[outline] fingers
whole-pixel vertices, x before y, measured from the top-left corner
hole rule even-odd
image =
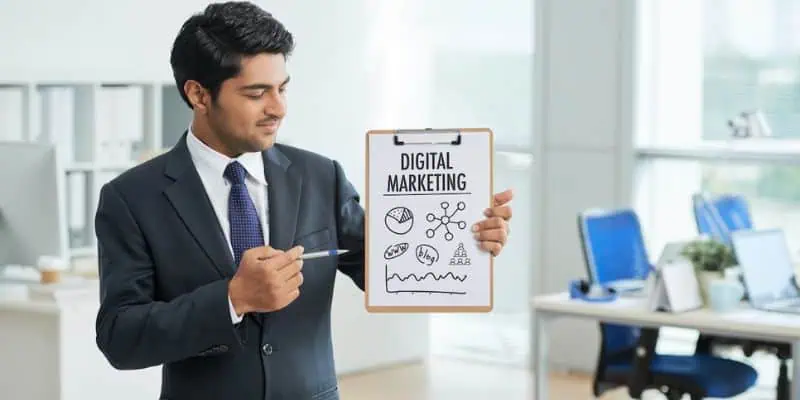
[[[489,229],[505,229],[507,225],[507,222],[501,218],[497,217],[492,217],[479,222],[473,226],[473,232],[478,232]]]
[[[283,307],[284,307],[291,303],[299,297],[300,291],[299,287],[303,284],[304,278],[302,272],[298,271],[297,273],[287,279],[282,285],[280,291],[284,293],[281,297],[283,298]],[[297,262],[292,264],[302,263],[302,260],[297,260]]]
[[[290,289],[291,290],[298,289],[303,284],[304,280],[304,275],[299,270],[297,273],[289,278],[286,283],[286,287]]]
[[[282,309],[286,307],[293,302],[299,297],[300,293],[299,288],[294,288],[283,294],[278,298],[274,304],[274,306],[267,309],[268,312]]]
[[[257,299],[257,310],[263,310],[267,312],[281,309],[289,305],[299,297],[300,293],[299,287],[303,284],[304,278],[302,272],[303,260],[299,258],[305,249],[301,246],[297,246],[285,251],[278,250],[266,247],[254,249],[252,255],[259,255],[258,259],[250,258],[249,276],[252,280],[254,295]]]
[[[475,239],[480,242],[480,246],[483,250],[488,251],[495,256],[499,255],[508,238],[508,222],[504,219],[500,217],[491,217],[476,224],[473,228]]]
[[[279,310],[286,307],[297,299],[300,294],[300,287],[304,281],[304,274],[301,272],[303,260],[298,259],[290,263],[280,270],[273,270],[268,273],[267,284],[264,290],[270,305],[266,308],[270,311]]]
[[[302,269],[303,264],[303,260],[298,259],[284,266],[277,271],[280,281],[283,282],[289,281],[292,277],[299,273]]]
[[[489,241],[485,241],[480,243],[480,247],[484,250],[489,252],[494,256],[498,256],[502,250],[502,246],[500,243],[496,242]]]
[[[245,253],[255,257],[259,260],[267,259],[283,253],[283,251],[273,248],[269,246],[260,246],[262,247],[257,247],[246,250]]]
[[[300,292],[298,288],[295,288],[288,292],[285,298],[284,303],[284,307],[289,305],[299,297]]]
[[[287,252],[292,260],[296,259],[302,255],[305,249],[301,246],[295,246]]]
[[[496,229],[490,229],[477,232],[475,234],[476,239],[481,242],[495,242],[500,244],[501,246],[505,244],[507,240],[507,234],[505,229],[498,228]]]
[[[484,211],[484,215],[489,218],[493,217],[497,217],[501,218],[505,220],[510,220],[512,216],[512,210],[510,206],[499,206],[497,207],[489,208]]]
[[[268,260],[268,268],[276,270],[280,270],[297,260],[304,250],[302,246],[297,246],[273,257]]]
[[[511,189],[509,189],[499,193],[495,194],[494,197],[494,206],[501,206],[509,202],[513,199],[513,193]]]
[[[302,283],[303,277],[301,272],[303,265],[303,260],[298,258],[304,250],[302,246],[297,246],[283,254],[281,261],[286,261],[286,264],[279,266],[277,270],[282,287],[291,288],[299,287]]]

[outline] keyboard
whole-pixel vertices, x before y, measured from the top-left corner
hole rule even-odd
[[[777,311],[793,313],[800,313],[800,298],[793,298],[791,299],[780,300],[766,305],[763,308],[770,311]]]

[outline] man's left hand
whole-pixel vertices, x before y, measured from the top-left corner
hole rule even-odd
[[[513,199],[513,194],[510,189],[494,195],[492,207],[485,210],[484,214],[487,218],[479,222],[473,226],[472,230],[482,249],[489,252],[494,256],[498,256],[505,245],[509,234],[509,224],[512,214],[511,206],[507,204]]]

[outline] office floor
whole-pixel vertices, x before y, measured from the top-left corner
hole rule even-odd
[[[423,364],[413,364],[360,374],[345,376],[340,381],[341,400],[372,400],[376,399],[387,400],[435,400],[532,399],[530,388],[532,381],[528,372],[521,369],[517,369],[441,359],[433,359]]]
[[[529,400],[533,398],[531,373],[523,369],[439,358],[435,358],[423,364],[413,364],[364,373],[345,376],[339,380],[342,400],[476,400]],[[590,377],[577,375],[553,374],[550,380],[550,399],[557,400],[567,399],[574,400],[592,399],[590,392]],[[743,400],[764,400],[773,399],[774,395],[757,390],[738,399]],[[606,394],[600,400],[625,400],[629,398],[623,389]],[[651,392],[644,395],[642,400],[664,399],[657,393]]]
[[[435,358],[423,364],[410,364],[367,373],[346,376],[339,380],[342,400],[372,400],[376,399],[389,400],[483,400],[492,399],[523,400],[532,399],[532,378],[529,372],[522,369],[439,358]],[[562,375],[553,375],[551,381],[552,399],[589,399],[589,381],[586,377]],[[617,400],[614,396],[607,400]]]

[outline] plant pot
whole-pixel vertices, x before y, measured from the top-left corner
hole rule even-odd
[[[709,306],[709,291],[710,283],[715,280],[720,280],[725,279],[724,273],[717,271],[708,271],[698,270],[696,273],[698,281],[698,285],[700,290],[700,294],[704,304]]]

